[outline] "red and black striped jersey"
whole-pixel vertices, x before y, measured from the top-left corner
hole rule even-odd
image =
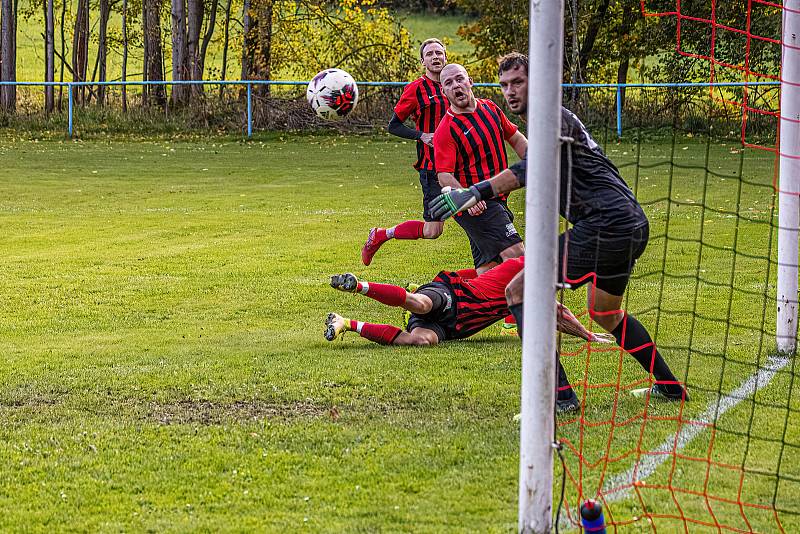
[[[405,86],[402,94],[394,109],[395,114],[402,122],[412,117],[418,130],[425,133],[434,133],[438,125],[444,116],[449,104],[442,91],[441,84],[425,76],[418,79]],[[435,170],[434,163],[434,150],[418,139],[417,144],[417,161],[413,167],[418,170]]]
[[[504,141],[510,139],[519,129],[512,123],[492,100],[478,99],[475,111],[470,113],[455,113],[449,109],[437,128],[434,138],[436,172],[447,172],[453,174],[463,187],[468,187],[478,182],[491,178],[508,167],[508,159]]]
[[[453,338],[461,339],[469,337],[509,315],[509,311],[505,294],[505,288],[514,276],[524,268],[524,257],[510,259],[474,278],[469,279],[461,277],[457,272],[441,271],[433,281],[444,283],[451,288],[456,304],[455,324],[450,333]]]

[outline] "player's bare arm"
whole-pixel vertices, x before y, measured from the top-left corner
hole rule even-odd
[[[439,172],[437,173],[439,184],[443,187],[449,187],[453,189],[457,189],[462,186],[452,173],[446,172]]]
[[[520,158],[525,158],[527,153],[527,139],[521,132],[517,131],[508,141],[516,153]]]

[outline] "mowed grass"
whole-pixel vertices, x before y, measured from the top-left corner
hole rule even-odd
[[[322,321],[329,310],[366,321],[399,323],[400,313],[363,297],[337,293],[326,286],[329,274],[351,270],[372,281],[427,282],[442,268],[463,268],[471,263],[466,237],[452,222],[438,241],[387,243],[370,267],[360,265],[359,250],[369,228],[419,217],[420,193],[411,162],[414,146],[386,137],[264,136],[248,144],[231,140],[38,142],[7,139],[0,141],[2,177],[0,256],[0,349],[2,353],[0,407],[0,530],[315,531],[512,531],[516,523],[520,344],[493,327],[471,340],[422,349],[377,346],[352,334],[333,344],[322,340]],[[671,140],[654,139],[637,146],[627,143],[607,147],[646,207],[652,223],[651,242],[632,281],[628,309],[648,325],[676,373],[690,384],[693,400],[682,409],[684,420],[703,412],[719,391],[730,392],[764,363],[773,347],[774,304],[760,296],[774,288],[774,237],[770,242],[772,161],[768,154],[714,144],[710,159],[717,176],[703,176],[705,145],[697,139],[680,139],[670,173]],[[795,454],[800,438],[786,411],[800,409],[790,365],[757,395],[769,408],[743,401],[683,449],[685,457],[713,459],[715,465],[672,457],[645,482],[701,491],[728,499],[742,487],[740,501],[787,510],[800,495]],[[593,497],[605,479],[634,465],[634,449],[651,450],[679,428],[677,405],[632,398],[627,391],[647,378],[632,358],[565,341],[563,362],[585,403],[583,433],[575,416],[558,418],[570,475],[566,489],[573,517],[578,487]],[[677,515],[676,501],[688,517],[714,523],[702,497],[643,487],[641,495],[611,504],[614,521],[626,523],[649,514]],[[738,506],[712,500],[713,515],[722,524],[748,529]],[[754,530],[776,530],[774,513],[746,507],[745,516]],[[566,296],[574,311],[585,312],[583,289]],[[655,517],[661,532],[681,528],[679,520]],[[522,195],[514,194],[510,205],[520,215]],[[741,173],[749,182],[738,195]],[[742,474],[741,466],[767,474]],[[785,527],[795,517],[780,512]],[[576,450],[586,460],[580,472]]]

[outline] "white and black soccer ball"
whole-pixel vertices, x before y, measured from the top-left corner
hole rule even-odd
[[[338,120],[348,115],[355,107],[358,101],[358,87],[350,74],[343,70],[335,68],[331,68],[319,72],[309,83],[306,94],[309,104],[316,115],[325,120]]]

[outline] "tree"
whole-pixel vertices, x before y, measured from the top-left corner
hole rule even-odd
[[[65,53],[66,41],[65,26],[66,8],[68,0],[62,0],[62,6],[60,20],[60,35],[61,39],[60,54],[60,68],[59,80],[62,84],[64,80],[64,71],[66,62]],[[58,106],[60,112],[63,108],[63,85],[59,85],[59,91]]]
[[[89,15],[89,0],[78,0],[77,12],[76,13],[73,37],[72,61],[73,82],[85,82],[88,64]],[[75,103],[82,104],[85,100],[85,86],[79,86],[74,93]]]
[[[244,36],[242,64],[242,79],[249,80],[266,80],[270,79],[273,26],[273,0],[245,0],[244,15]],[[254,87],[254,93],[266,97],[269,93],[269,85],[260,85]]]
[[[0,81],[16,81],[16,15],[13,0],[0,0]],[[14,112],[16,105],[16,88],[12,85],[2,85],[0,89],[0,109],[8,113]]]
[[[186,20],[186,0],[172,0],[171,4],[172,38],[172,81],[183,81],[189,79],[188,54]],[[174,104],[181,105],[188,103],[189,89],[186,85],[177,84],[172,87],[172,99]]]
[[[225,12],[223,47],[223,53],[221,73],[221,80],[226,80],[229,43],[230,31],[229,33],[230,17],[232,0],[227,0]],[[224,85],[220,85],[219,97],[222,99],[224,92]]]
[[[190,80],[201,80],[203,77],[203,63],[201,58],[200,43],[200,36],[203,24],[204,14],[204,4],[203,0],[188,0],[187,27],[187,71]],[[202,85],[193,85],[189,87],[191,95],[198,95],[202,93]]]
[[[45,56],[45,72],[44,74],[45,82],[53,83],[54,79],[54,4],[53,0],[45,0],[44,4],[45,26],[44,40]],[[54,109],[54,86],[45,86],[45,110],[49,115]]]
[[[121,88],[122,104],[122,109],[123,113],[127,113],[127,87],[125,83],[127,79],[128,43],[127,23],[128,13],[128,0],[122,0],[122,37],[123,51],[121,71],[121,80],[123,84]]]
[[[143,0],[143,24],[144,58],[143,63],[144,67],[143,78],[148,81],[162,81],[164,77],[163,54],[160,25],[161,0]],[[146,104],[152,101],[157,105],[162,106],[166,104],[166,91],[164,85],[147,86],[143,91],[143,102]]]
[[[107,31],[109,18],[111,10],[111,6],[108,0],[100,0],[99,40],[98,45],[97,63],[99,71],[98,82],[106,82],[107,58]],[[100,84],[97,88],[97,103],[102,106],[105,101],[106,86]]]

